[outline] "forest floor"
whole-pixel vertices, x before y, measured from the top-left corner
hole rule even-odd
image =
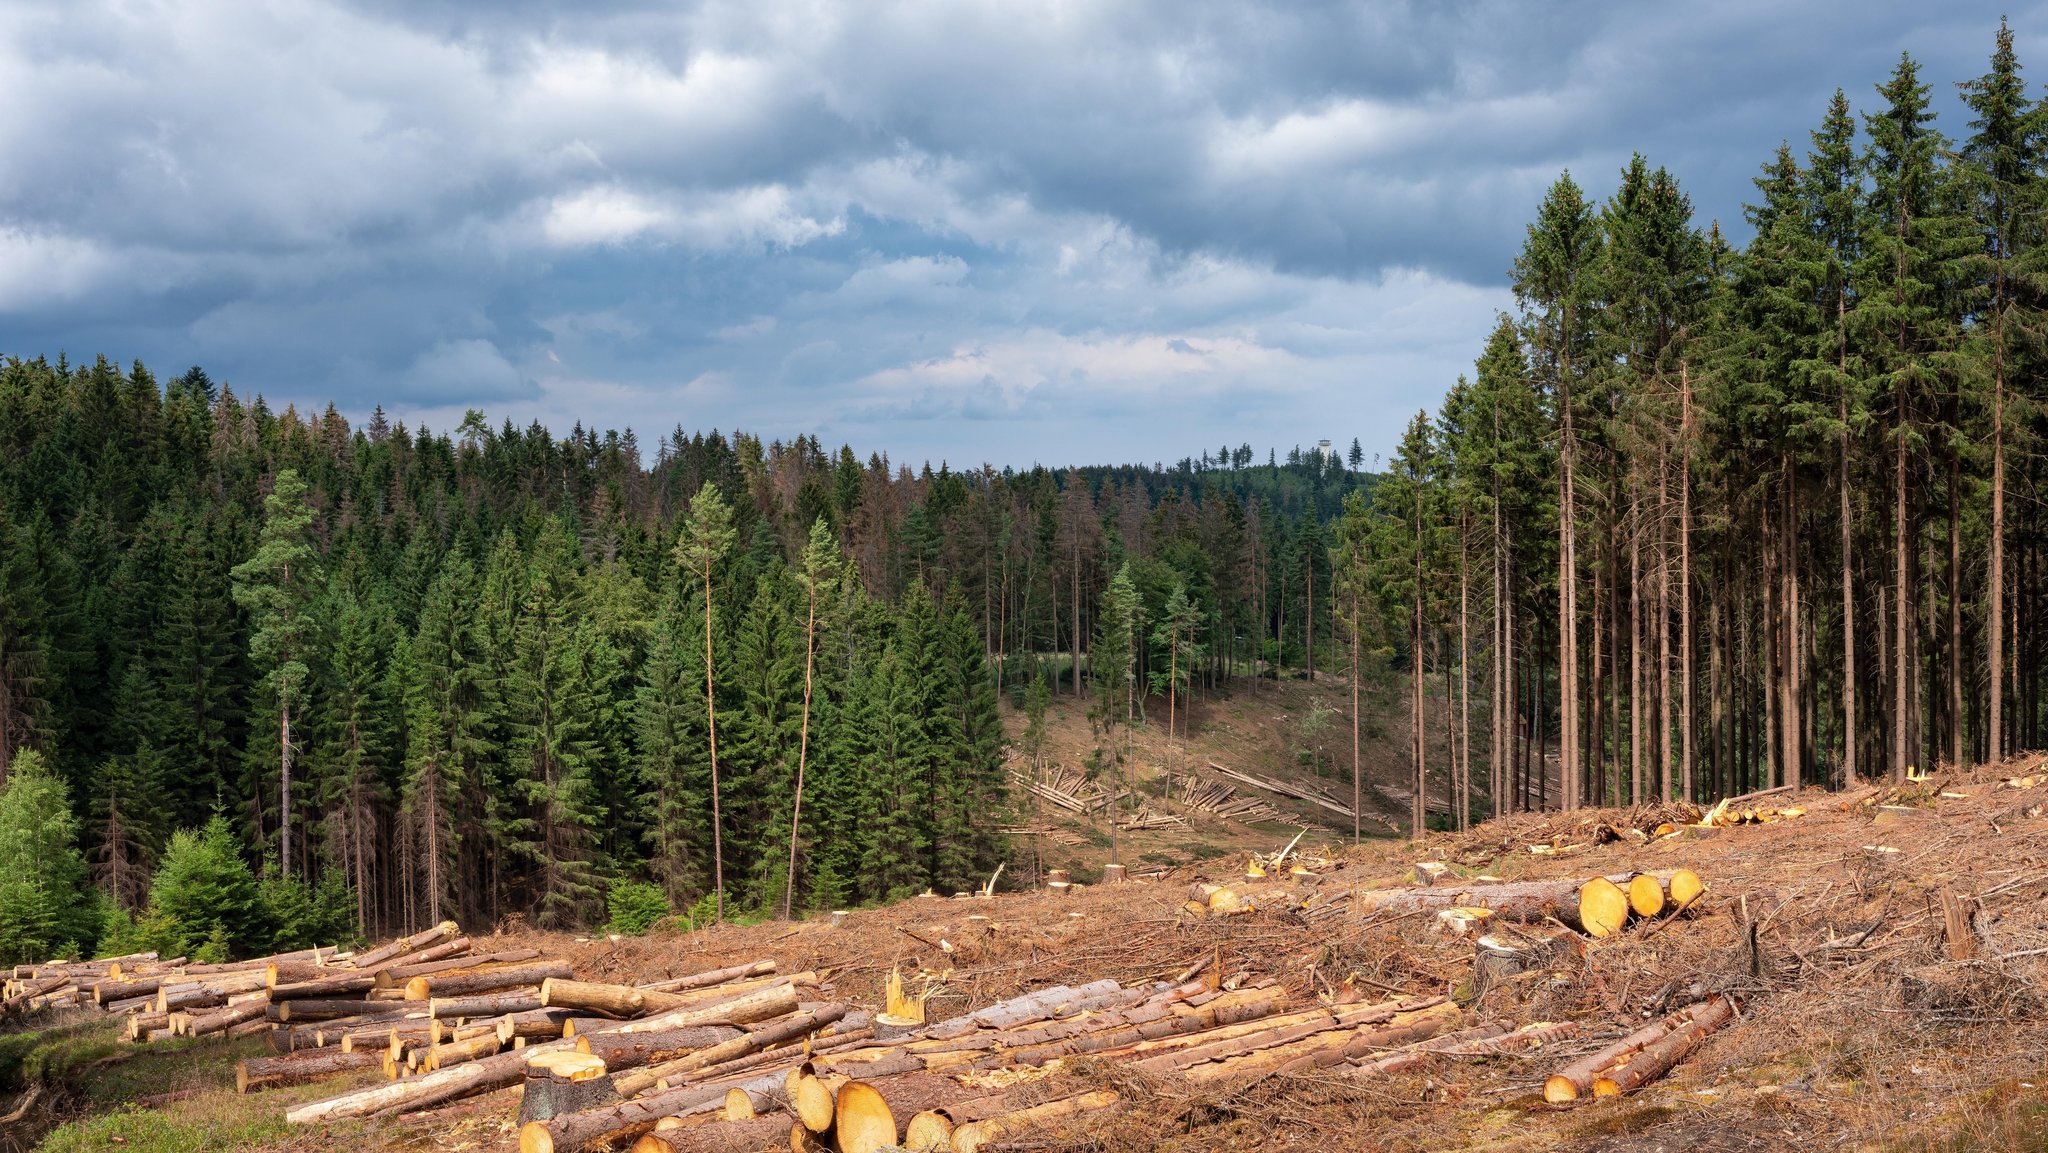
[[[1354,847],[1333,836],[1307,852],[1313,875],[1260,884],[1292,888],[1295,898],[1240,917],[1195,916],[1183,907],[1195,880],[1246,885],[1238,852],[1174,866],[1152,880],[962,899],[930,896],[850,913],[839,928],[822,918],[612,940],[514,931],[501,947],[533,944],[570,959],[581,979],[645,981],[770,956],[786,971],[817,970],[836,999],[873,1006],[892,967],[931,981],[930,1017],[949,1017],[1034,988],[1112,978],[1127,983],[1167,979],[1208,957],[1215,977],[1277,980],[1297,1003],[1462,991],[1478,1020],[1579,1022],[1581,1035],[1520,1056],[1437,1060],[1417,1071],[1359,1080],[1337,1069],[1199,1084],[1078,1060],[1047,1086],[1115,1084],[1130,1107],[1003,1148],[1138,1150],[1354,1149],[1511,1151],[1839,1149],[1893,1151],[2048,1149],[2048,779],[2038,759],[1889,789],[1771,796],[1769,804],[1806,810],[1793,820],[1644,837],[1637,831],[1680,815],[1668,809],[1521,815],[1414,843],[1382,837]],[[236,1046],[212,1041],[119,1051],[110,1022],[46,1028],[42,1048],[71,1028],[61,1113],[77,1118],[48,1136],[45,1150],[513,1150],[510,1093],[492,1093],[427,1115],[285,1131],[285,1105],[338,1092],[339,1082],[237,1098],[231,1085]],[[1340,904],[1355,894],[1416,884],[1418,862],[1442,862],[1448,883],[1565,878],[1688,865],[1708,881],[1708,896],[1684,917],[1644,923],[1600,942],[1575,938],[1560,959],[1515,979],[1474,988],[1472,940],[1438,931],[1429,917],[1352,913],[1306,917],[1288,906]],[[1539,1090],[1547,1072],[1668,1010],[1713,992],[1739,998],[1741,1014],[1665,1077],[1626,1097],[1547,1106]],[[1971,960],[1954,960],[1940,900],[1946,891],[1973,908]],[[1252,829],[1233,836],[1271,851],[1279,846]]]

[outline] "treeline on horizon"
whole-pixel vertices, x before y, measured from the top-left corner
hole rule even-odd
[[[1782,145],[1764,164],[1745,215],[1755,235],[1740,251],[1699,222],[1674,176],[1636,157],[1610,199],[1593,204],[1567,174],[1547,192],[1511,272],[1520,314],[1502,319],[1469,378],[1411,424],[1379,488],[1383,606],[1425,658],[1412,673],[1438,672],[1469,720],[1429,755],[1460,773],[1479,763],[1480,787],[1503,807],[1645,802],[1674,796],[1709,798],[1794,783],[1841,786],[2041,747],[2048,536],[2041,399],[2048,394],[2048,183],[2043,174],[2048,112],[2023,83],[2010,29],[2000,24],[1987,73],[1957,86],[1971,118],[1959,139],[1941,133],[1916,63],[1906,55],[1860,115],[1839,90],[1803,146]]]
[[[1112,576],[1129,594],[1108,636],[1128,685],[1152,686],[1163,660],[1178,694],[1260,668],[1304,665],[1312,643],[1335,665],[1325,520],[1369,478],[1332,453],[1297,450],[1256,464],[1249,445],[1151,468],[916,470],[816,441],[673,431],[645,455],[634,434],[489,425],[479,413],[449,433],[283,410],[218,384],[197,368],[162,383],[144,367],[59,360],[0,361],[0,776],[21,750],[37,750],[66,793],[112,932],[133,945],[122,910],[154,925],[156,880],[178,829],[190,853],[235,841],[263,877],[302,885],[271,922],[347,922],[368,936],[414,929],[450,916],[480,927],[517,915],[546,926],[589,927],[651,899],[680,914],[776,913],[979,887],[1005,857],[1020,814],[1007,786],[997,699],[1086,691]],[[42,918],[49,946],[79,937],[69,906]],[[247,952],[274,938],[234,929],[223,947]],[[1182,631],[1155,644],[1153,623],[1172,609]],[[0,879],[0,955],[8,952],[9,895]],[[164,944],[206,941],[213,929],[185,925]],[[1189,630],[1218,638],[1191,667]],[[714,818],[711,725],[715,719],[718,785]]]

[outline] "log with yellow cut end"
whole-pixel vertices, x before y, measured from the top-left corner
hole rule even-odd
[[[1690,907],[1705,893],[1706,886],[1697,873],[1688,868],[1679,868],[1671,874],[1668,884],[1668,890],[1671,903],[1678,909],[1684,909]]]
[[[955,1127],[953,1121],[941,1110],[926,1110],[916,1114],[906,1123],[903,1142],[903,1147],[913,1153],[950,1150]]]
[[[1581,886],[1579,897],[1579,917],[1581,926],[1588,935],[1597,938],[1604,938],[1620,931],[1627,924],[1630,910],[1629,894],[1612,881],[1604,877],[1595,877]]]
[[[892,1112],[882,1094],[873,1086],[861,1081],[848,1081],[839,1088],[834,1110],[834,1126],[836,1143],[841,1153],[875,1153],[879,1150],[896,1146],[898,1131]]]
[[[1652,918],[1659,916],[1667,907],[1667,897],[1664,885],[1655,875],[1648,873],[1639,873],[1629,880],[1627,891],[1629,908],[1639,917]]]

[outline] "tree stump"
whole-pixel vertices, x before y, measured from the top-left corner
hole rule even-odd
[[[563,1113],[577,1112],[611,1103],[617,1099],[603,1059],[592,1055],[573,1051],[555,1051],[533,1055],[527,1060],[525,1081],[517,1121],[521,1126],[531,1121],[545,1121]]]

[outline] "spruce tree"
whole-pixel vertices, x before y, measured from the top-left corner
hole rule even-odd
[[[317,625],[309,609],[322,579],[309,537],[313,514],[306,502],[307,486],[296,470],[287,468],[279,472],[265,501],[265,520],[255,554],[234,569],[235,599],[251,619],[250,658],[264,671],[279,714],[279,830],[280,868],[286,876],[292,875],[292,814],[293,716],[304,701],[310,661],[316,647]]]
[[[0,965],[42,961],[90,949],[96,932],[98,911],[88,886],[86,868],[77,843],[77,826],[65,785],[36,749],[18,750],[9,775],[0,786]]]

